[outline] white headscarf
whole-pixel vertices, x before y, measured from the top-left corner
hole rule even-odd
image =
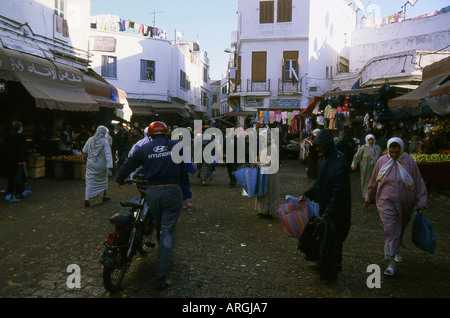
[[[380,170],[377,177],[377,182],[380,183],[383,181],[390,171],[395,163],[399,168],[400,174],[403,182],[408,189],[413,190],[415,187],[415,183],[413,179],[410,174],[406,171],[404,162],[401,158],[405,155],[404,150],[404,145],[402,139],[396,137],[392,137],[394,138],[389,139],[387,145],[389,151],[390,144],[394,142],[398,143],[401,147],[400,156],[397,160],[393,160],[388,153],[387,155],[390,159]]]
[[[371,151],[371,163],[372,165],[376,164],[377,161],[380,155],[376,146],[375,141],[376,140],[374,136],[371,134],[369,134],[365,136],[366,145]],[[372,145],[369,144],[369,139],[373,139],[374,140],[374,144]]]
[[[96,131],[93,137],[90,138],[89,146],[90,148],[90,156],[95,162],[102,149],[104,144],[104,140],[106,139],[106,134],[108,133],[108,129],[104,126],[99,126]]]

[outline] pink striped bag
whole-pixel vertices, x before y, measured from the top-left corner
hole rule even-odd
[[[277,212],[282,224],[282,229],[288,236],[293,237],[299,239],[303,232],[306,225],[311,217],[311,209],[308,208],[308,201],[298,201],[296,202],[292,202],[281,204]]]

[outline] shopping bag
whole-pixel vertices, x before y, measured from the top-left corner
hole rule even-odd
[[[418,248],[430,253],[434,252],[436,245],[436,238],[435,233],[432,227],[430,220],[423,215],[422,211],[418,210],[414,216],[413,226],[412,241]]]
[[[282,231],[286,233],[290,237],[297,238],[297,239],[301,237],[310,217],[308,208],[307,201],[299,201],[295,202],[290,202],[281,204],[277,212],[282,224]]]
[[[319,204],[315,202],[308,199],[306,199],[309,211],[309,213],[310,217],[314,216],[319,217]]]
[[[313,216],[309,221],[307,225],[304,230],[303,234],[300,238],[298,243],[298,247],[301,252],[305,254],[305,260],[310,261],[319,261],[323,254],[326,238],[328,231],[328,222],[324,216],[319,217]]]
[[[267,179],[268,177],[267,170],[266,168],[262,168],[258,166],[257,175],[257,183],[256,188],[255,195],[260,196],[264,196],[266,193],[266,189]],[[262,171],[266,170],[265,173],[262,173]]]
[[[235,176],[238,182],[246,192],[249,198],[254,196],[256,191],[257,181],[258,169],[255,167],[245,167],[233,172],[232,172]]]

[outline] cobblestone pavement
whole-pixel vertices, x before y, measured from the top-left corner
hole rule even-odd
[[[206,186],[200,186],[196,175],[191,175],[192,209],[183,211],[180,217],[172,267],[169,277],[172,284],[168,289],[158,292],[154,290],[157,247],[144,257],[137,256],[126,276],[121,291],[112,295],[105,291],[102,284],[102,267],[99,260],[103,250],[103,243],[112,227],[108,221],[109,216],[122,209],[117,202],[137,196],[137,190],[132,186],[118,187],[110,178],[109,189],[112,200],[103,204],[100,199],[93,199],[90,208],[84,208],[84,182],[80,180],[57,180],[46,178],[29,181],[27,188],[34,192],[17,204],[0,203],[0,297],[5,298],[232,298],[282,298],[337,297],[341,298],[418,297],[450,297],[450,247],[450,202],[446,196],[430,190],[429,207],[424,213],[432,220],[438,241],[435,253],[431,255],[416,249],[411,242],[411,223],[405,235],[403,255],[405,262],[398,265],[398,274],[391,278],[381,277],[381,288],[367,288],[368,264],[377,264],[384,271],[383,248],[383,229],[375,207],[365,208],[360,197],[359,172],[352,173],[352,228],[344,245],[343,260],[344,268],[337,283],[327,284],[320,281],[316,272],[297,249],[297,241],[282,233],[279,217],[268,220],[259,219],[254,209],[255,199],[240,196],[239,187],[229,188],[226,168],[221,165],[216,168],[213,182]],[[313,181],[306,178],[305,166],[297,161],[283,161],[280,171],[282,199],[287,194],[299,196]],[[79,265],[81,276],[80,288],[69,288],[67,281],[72,272],[68,267],[72,264]],[[0,179],[0,189],[6,188],[6,179]]]

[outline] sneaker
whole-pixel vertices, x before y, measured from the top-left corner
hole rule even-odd
[[[391,259],[389,262],[389,264],[387,268],[384,272],[385,275],[390,276],[394,276],[395,272],[395,263],[394,259]]]
[[[25,197],[31,194],[32,191],[30,190],[26,190],[22,192],[22,196]]]
[[[103,197],[102,201],[103,199],[103,202],[106,202],[112,199],[108,197]]]
[[[389,266],[384,272],[384,275],[390,276],[394,276],[395,272],[395,269]]]
[[[403,262],[403,258],[400,254],[396,254],[395,257],[395,261],[400,263]]]

